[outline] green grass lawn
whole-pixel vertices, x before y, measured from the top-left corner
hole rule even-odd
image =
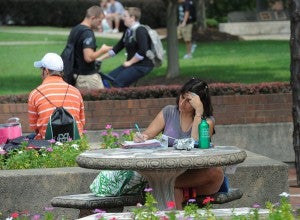
[[[180,76],[196,76],[208,81],[219,82],[232,82],[247,83],[268,82],[277,81],[286,82],[290,80],[290,73],[289,69],[290,61],[290,56],[289,41],[283,41],[266,40],[262,41],[234,41],[203,43],[199,42],[193,59],[189,60],[180,59]],[[29,92],[41,83],[40,70],[33,67],[33,62],[42,58],[45,53],[52,52],[61,53],[66,43],[67,37],[64,33],[68,33],[70,29],[66,28],[38,27],[4,27],[0,32],[0,95],[7,94],[16,94]],[[104,61],[102,65],[103,72],[107,73],[122,63],[125,59],[125,51],[121,51],[116,57]],[[165,61],[162,67],[154,69],[147,77],[151,83],[151,78],[166,75],[167,66]],[[98,46],[104,43],[111,45],[116,43],[117,39],[106,39],[97,37]],[[183,57],[185,50],[185,45],[180,41],[179,48],[179,58]],[[35,31],[42,31],[39,34],[21,33],[28,30]],[[48,34],[51,32],[56,32],[53,34]],[[10,44],[3,43],[10,42]]]

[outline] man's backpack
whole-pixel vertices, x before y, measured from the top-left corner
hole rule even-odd
[[[162,64],[164,57],[165,52],[160,38],[157,32],[149,27],[148,25],[139,25],[138,27],[142,26],[143,27],[146,29],[150,37],[151,41],[151,49],[146,52],[146,56],[152,61],[155,67],[160,67]],[[133,32],[133,38],[136,42],[136,28]]]
[[[60,142],[66,142],[70,140],[75,140],[80,139],[80,137],[76,121],[74,117],[63,107],[63,105],[60,107],[55,106],[41,91],[37,89],[38,92],[44,96],[49,103],[55,107],[55,109],[49,119],[47,127],[45,136],[45,140],[49,140],[53,139]],[[69,84],[63,101],[63,104],[64,103],[69,86]]]
[[[76,81],[74,77],[74,73],[75,53],[75,46],[78,40],[82,33],[86,30],[88,30],[88,28],[81,28],[76,34],[72,35],[70,34],[67,44],[62,53],[61,56],[62,59],[64,64],[64,73],[63,77],[64,81],[71,85],[75,86]]]

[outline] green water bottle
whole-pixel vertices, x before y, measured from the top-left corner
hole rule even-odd
[[[210,135],[209,124],[207,122],[205,117],[203,116],[202,115],[201,121],[198,126],[199,148],[206,149],[210,147]]]

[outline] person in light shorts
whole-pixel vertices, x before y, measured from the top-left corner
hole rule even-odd
[[[193,0],[178,0],[178,18],[179,22],[177,30],[178,38],[179,39],[183,39],[186,45],[186,53],[183,58],[184,59],[190,59],[192,58],[192,54],[195,49],[196,45],[192,45],[192,34],[193,24],[196,20],[195,6],[194,5]]]

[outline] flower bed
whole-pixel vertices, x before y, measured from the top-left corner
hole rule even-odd
[[[229,214],[228,210],[213,210],[210,203],[212,200],[209,196],[204,200],[201,208],[195,203],[195,199],[190,199],[182,212],[175,209],[175,202],[171,201],[167,203],[168,210],[164,211],[159,211],[156,207],[157,202],[156,201],[151,193],[152,189],[147,187],[146,192],[146,200],[144,205],[139,204],[134,208],[133,208],[131,213],[110,213],[106,214],[106,212],[98,209],[94,210],[96,214],[89,217],[85,217],[86,220],[120,220],[124,219],[153,220],[216,220],[220,219],[243,220],[257,220],[261,219],[276,220],[291,220],[299,218],[299,214],[294,210],[292,208],[288,201],[288,194],[283,192],[280,196],[280,203],[274,204],[267,202],[266,209],[262,209],[259,204],[254,204],[252,208],[232,209]],[[52,220],[56,219],[53,214],[51,208],[45,208],[45,213],[41,215],[37,214],[31,215],[28,211],[18,212],[14,212],[6,220],[40,220],[38,219]]]
[[[0,147],[0,170],[19,169],[47,168],[67,167],[71,167],[78,166],[75,160],[78,155],[89,148],[87,139],[84,135],[80,140],[76,140],[63,143],[57,142],[54,140],[50,140],[51,146],[38,148],[33,147],[28,144],[28,139],[24,138],[24,140],[19,148],[7,152]]]

